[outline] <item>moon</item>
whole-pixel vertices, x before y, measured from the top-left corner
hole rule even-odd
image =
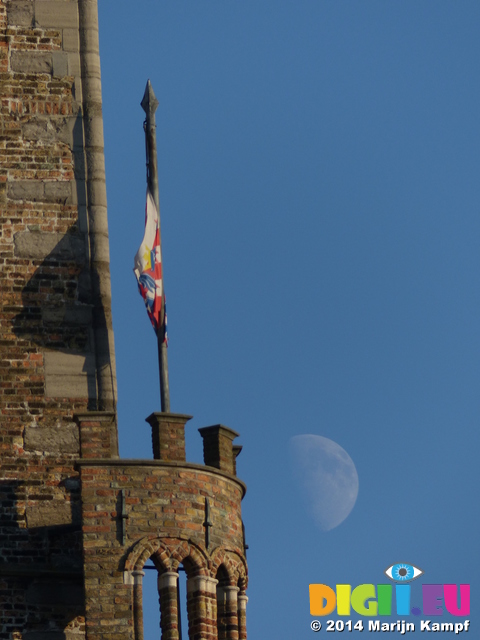
[[[302,493],[308,511],[319,528],[325,532],[336,527],[347,518],[354,506],[358,495],[359,483],[357,471],[352,460],[346,451],[335,442],[322,436],[307,434],[290,438],[290,447],[293,473]]]

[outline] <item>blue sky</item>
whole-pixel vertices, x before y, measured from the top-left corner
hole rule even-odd
[[[471,634],[478,628],[479,505],[480,265],[480,138],[479,41],[480,5],[477,1],[414,0],[225,0],[119,1],[99,4],[114,324],[117,360],[121,454],[126,457],[151,458],[150,433],[144,417],[159,409],[158,375],[154,335],[135,283],[132,261],[143,236],[145,177],[142,96],[149,77],[161,105],[157,111],[162,239],[170,334],[169,358],[172,411],[195,415],[187,428],[187,457],[192,462],[202,462],[200,427],[222,422],[240,433],[244,449],[238,461],[238,475],[249,485],[243,508],[249,552],[248,638],[311,638],[308,583],[383,583],[387,566],[403,560],[426,572],[418,582],[472,584]],[[351,515],[333,531],[320,532],[305,508],[289,467],[289,439],[300,434],[317,434],[332,439],[348,452],[357,469],[361,489]],[[147,604],[147,624],[156,617]],[[421,587],[413,582],[413,600]],[[159,635],[147,629],[146,640]]]

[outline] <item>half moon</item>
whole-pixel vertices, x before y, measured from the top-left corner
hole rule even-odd
[[[352,510],[357,499],[359,487],[358,475],[353,461],[345,450],[332,440],[318,435],[306,434],[290,438],[290,449],[294,476],[299,486],[308,511],[321,530],[326,531],[333,529],[346,519]]]

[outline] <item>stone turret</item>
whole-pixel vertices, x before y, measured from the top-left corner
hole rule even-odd
[[[179,640],[177,590],[178,570],[181,565],[187,574],[188,638],[231,640],[246,639],[246,621],[245,616],[247,573],[241,511],[241,501],[245,493],[245,485],[229,470],[185,462],[184,428],[189,416],[174,414],[154,414],[147,419],[156,435],[153,439],[154,460],[103,459],[92,457],[78,461],[81,484],[85,588],[87,638],[98,640],[105,637],[129,640],[143,638],[142,584],[143,568],[147,560],[151,559],[158,571],[162,640]],[[80,427],[81,431],[88,416],[81,416]]]

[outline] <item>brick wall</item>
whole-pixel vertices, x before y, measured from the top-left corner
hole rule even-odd
[[[85,94],[92,74],[99,83],[98,70],[91,71],[83,58],[87,47],[95,49],[95,37],[86,48],[80,36],[95,33],[95,21],[88,23],[84,0],[0,0],[0,464],[0,638],[78,638],[84,636],[80,488],[75,462],[80,453],[79,432],[73,414],[100,407],[99,368],[109,366],[112,379],[114,371],[109,292],[100,297],[92,282],[101,267],[89,260],[93,243],[91,208],[96,200],[90,196],[85,134],[94,124],[87,114],[91,98]],[[109,334],[100,349],[98,333]],[[96,204],[107,205],[101,189]],[[112,388],[109,408],[113,408],[114,392]],[[100,144],[100,156],[103,163],[103,139]]]
[[[135,617],[142,614],[135,610],[135,574],[141,571],[146,561],[151,558],[160,573],[163,631],[162,638],[176,638],[176,591],[168,581],[161,583],[163,575],[174,576],[182,563],[188,578],[190,637],[217,638],[217,604],[216,581],[220,582],[223,589],[231,587],[237,592],[245,592],[247,577],[240,505],[245,489],[243,484],[233,476],[213,468],[190,464],[160,461],[100,461],[86,460],[81,462],[82,510],[88,640],[135,639]],[[223,637],[235,639],[239,637],[236,606],[228,634]],[[209,503],[209,531],[206,535],[206,497]],[[122,518],[122,491],[125,502],[125,512]],[[172,601],[173,610],[166,603]]]
[[[0,577],[0,640],[106,640],[116,638],[143,640],[141,569],[150,557],[158,568],[163,640],[178,640],[175,587],[178,566],[182,563],[188,574],[189,637],[199,640],[245,639],[246,567],[240,505],[245,488],[236,477],[235,459],[242,447],[231,446],[236,433],[221,425],[203,429],[206,467],[185,463],[184,425],[189,416],[153,413],[149,418],[155,461],[118,461],[115,403],[116,389],[110,295],[109,258],[96,0],[0,0]]]

